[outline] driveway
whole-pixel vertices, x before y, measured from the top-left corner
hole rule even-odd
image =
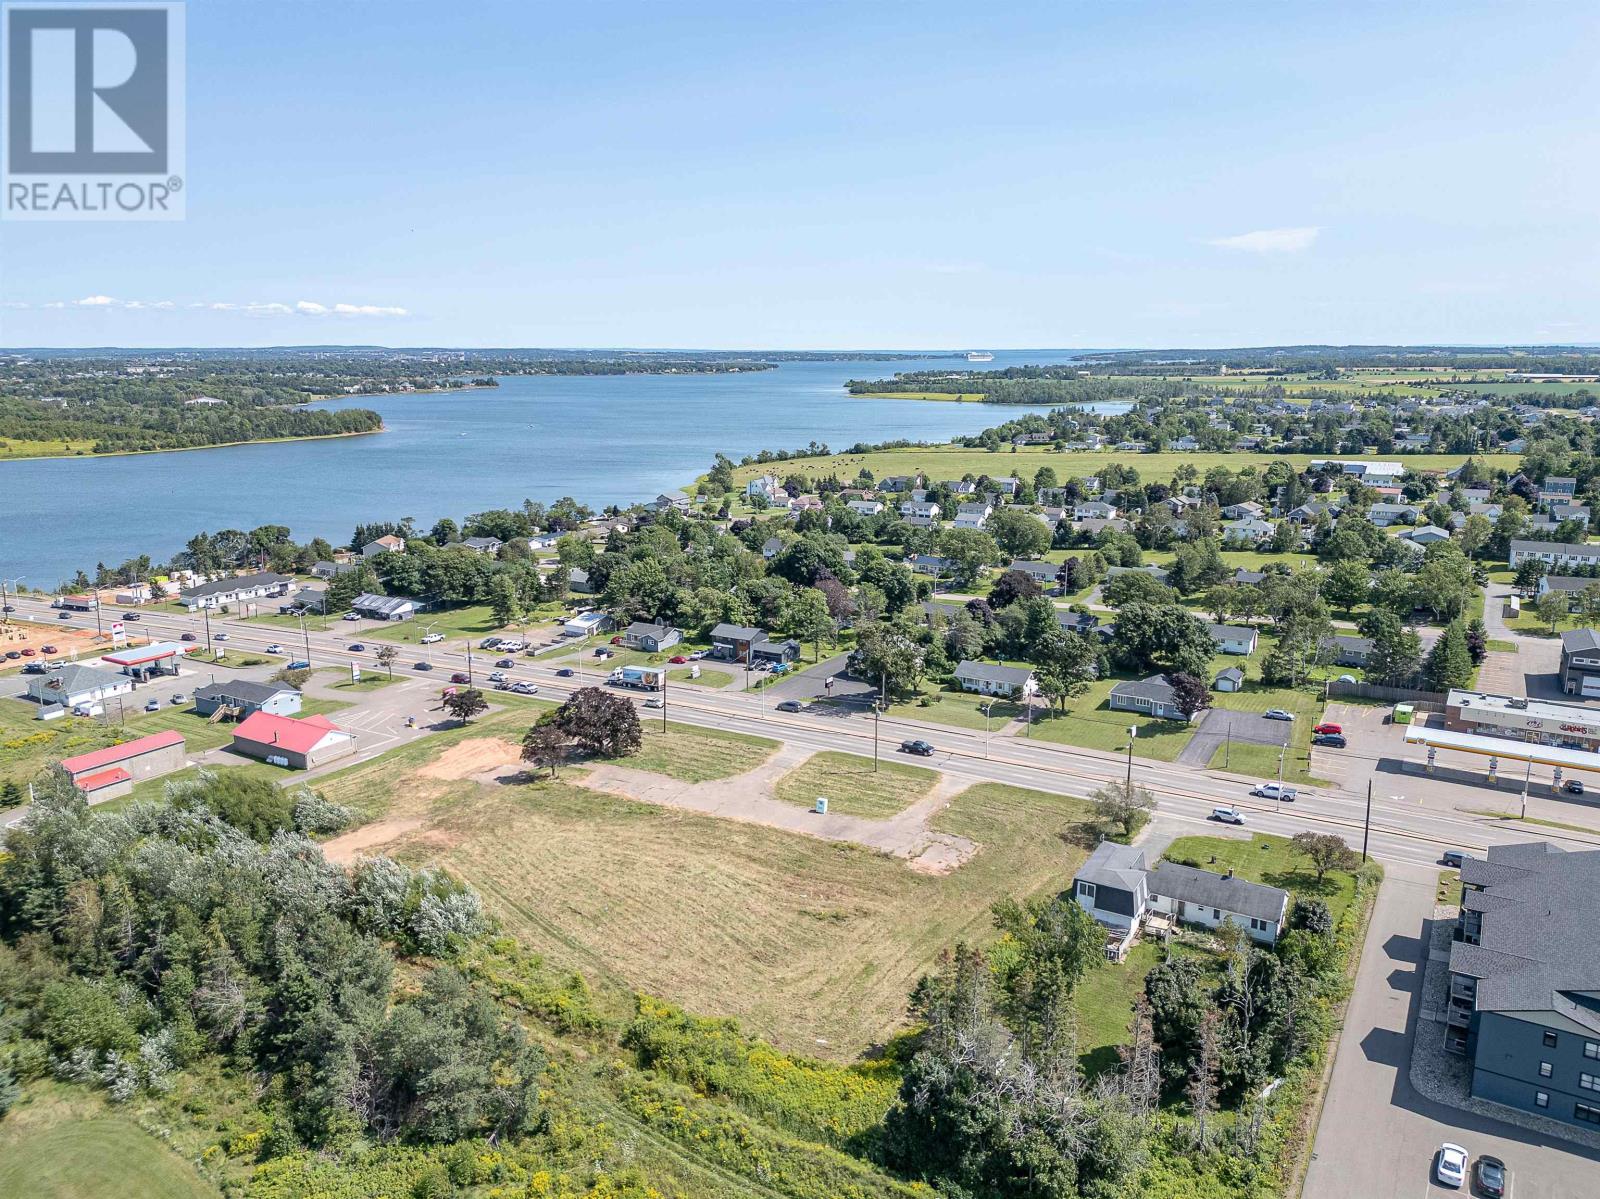
[[[836,655],[799,673],[787,677],[765,689],[765,693],[779,699],[791,699],[808,700],[826,696],[836,699],[859,698],[864,702],[870,697],[876,696],[876,688],[866,682],[847,677],[843,674],[849,655],[845,653]],[[833,681],[831,689],[826,685],[829,678]]]
[[[1426,948],[1422,939],[1424,923],[1432,914],[1436,874],[1426,868],[1391,864],[1378,897],[1344,1025],[1302,1195],[1304,1199],[1411,1199],[1462,1192],[1437,1187],[1431,1180],[1432,1152],[1446,1139],[1465,1146],[1474,1159],[1485,1152],[1501,1158],[1511,1167],[1515,1199],[1575,1199],[1596,1194],[1596,1157],[1577,1146],[1425,1099],[1411,1087],[1408,1074]]]
[[[1509,584],[1492,584],[1486,589],[1485,626],[1490,639],[1512,642],[1517,647],[1514,652],[1491,651],[1487,656],[1479,674],[1479,688],[1485,692],[1583,703],[1581,699],[1563,695],[1559,678],[1561,650],[1559,638],[1537,636],[1507,628],[1503,616],[1504,601],[1514,590]]]
[[[1219,708],[1213,708],[1206,711],[1189,743],[1179,753],[1175,761],[1181,764],[1203,768],[1209,766],[1215,751],[1229,740],[1278,747],[1291,738],[1293,729],[1291,722],[1268,720],[1258,713]]]

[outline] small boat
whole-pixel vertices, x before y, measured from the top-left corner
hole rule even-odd
[[[988,352],[968,352],[966,357],[969,362],[986,362],[993,361],[994,355]]]

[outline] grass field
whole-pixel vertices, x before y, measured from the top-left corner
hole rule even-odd
[[[1284,461],[1303,470],[1316,455],[1215,452],[1131,454],[1124,451],[1056,452],[1046,447],[1009,447],[997,452],[947,445],[793,459],[783,463],[783,470],[814,476],[833,474],[852,479],[863,466],[877,478],[921,472],[933,480],[958,479],[969,472],[976,475],[1031,477],[1041,466],[1050,465],[1060,478],[1092,476],[1113,463],[1133,468],[1145,482],[1170,480],[1181,465],[1190,464],[1203,474],[1218,465],[1235,471],[1253,466],[1259,469],[1275,461]],[[1447,470],[1464,462],[1467,455],[1405,455],[1405,465],[1417,470]],[[735,469],[735,487],[741,489],[748,481],[771,469],[769,465],[753,464]],[[1478,460],[1488,466],[1514,470],[1520,459],[1517,455],[1479,455]]]
[[[1340,871],[1330,871],[1319,885],[1303,857],[1292,851],[1291,842],[1285,838],[1257,834],[1247,840],[1204,836],[1181,837],[1172,842],[1163,855],[1167,860],[1192,863],[1204,869],[1220,872],[1232,868],[1238,877],[1288,890],[1292,898],[1317,898],[1325,903],[1336,920],[1349,908],[1355,897],[1354,875]]]
[[[477,886],[509,930],[559,969],[579,969],[612,997],[642,989],[707,1015],[737,1015],[754,1032],[791,1048],[835,1059],[852,1057],[901,1026],[908,992],[941,951],[961,940],[984,942],[993,936],[988,909],[995,899],[1060,891],[1084,854],[1075,837],[1087,807],[1079,800],[1000,785],[977,785],[957,795],[935,819],[934,828],[972,838],[981,846],[976,856],[950,875],[932,876],[864,848],[637,802],[583,788],[569,769],[557,781],[507,787],[420,777],[416,770],[465,737],[519,736],[529,713],[492,716],[341,772],[318,783],[329,797],[375,815],[417,817],[425,825],[390,850],[402,858],[444,864]],[[648,733],[645,754],[625,760],[630,767],[683,769],[692,758],[683,747],[662,753]],[[742,771],[756,764],[755,746],[716,734]]]
[[[663,774],[689,782],[699,782],[730,777],[754,769],[778,748],[779,742],[755,736],[669,723],[666,732],[660,731],[660,723],[646,721],[644,745],[639,753],[619,761],[629,767]]]
[[[733,680],[735,675],[721,670],[701,668],[699,678],[692,678],[689,667],[681,667],[669,670],[667,677],[672,682],[705,688],[719,688],[729,685]]]
[[[882,818],[896,814],[928,793],[939,778],[935,771],[891,761],[882,761],[875,773],[871,759],[840,752],[821,752],[814,755],[777,781],[773,790],[776,798],[795,805],[810,808],[818,796],[828,796],[830,812],[873,818]]]
[[[195,1172],[192,1166],[128,1118],[104,1113],[80,1114],[62,1105],[48,1103],[17,1109],[0,1126],[0,1197],[7,1199],[97,1199],[103,1196],[136,1196],[140,1199],[216,1199],[218,1192]]]

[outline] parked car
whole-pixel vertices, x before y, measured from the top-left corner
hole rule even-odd
[[[931,756],[935,751],[933,746],[924,740],[917,739],[901,742],[900,751],[919,756]]]
[[[1209,818],[1217,821],[1237,825],[1245,824],[1245,815],[1235,807],[1214,807]]]
[[[36,651],[31,648],[24,648],[19,651],[23,658],[30,658],[36,656]]]
[[[496,665],[501,668],[511,668],[516,665],[515,660],[509,657],[498,659]]]
[[[512,684],[503,679],[494,682],[494,689],[498,691],[510,691]]]
[[[1284,721],[1293,721],[1296,717],[1286,710],[1279,708],[1269,708],[1262,713],[1263,718],[1271,720]]]
[[[172,694],[169,699],[169,703],[174,706],[178,706],[187,702],[186,694],[180,691]]]
[[[427,672],[433,670],[433,665],[427,661],[419,661],[414,664],[414,669],[418,671]]]
[[[1509,1175],[1504,1163],[1498,1158],[1488,1155],[1481,1155],[1475,1164],[1475,1181],[1479,1194],[1489,1199],[1506,1199],[1509,1192]]]
[[[284,650],[281,644],[275,643],[267,645],[265,653],[274,654],[283,654]]]
[[[450,678],[450,682],[456,684],[465,684],[470,682],[469,678],[467,674],[460,672],[453,672]]]
[[[686,656],[680,654],[672,656],[669,660],[669,664],[680,665],[686,664],[689,660]]]
[[[1269,799],[1285,801],[1294,801],[1297,795],[1297,790],[1292,786],[1275,782],[1269,782],[1258,785],[1250,790],[1251,795]]]
[[[51,655],[58,652],[57,647],[53,645],[47,644],[40,647],[40,653],[46,655]]]
[[[342,619],[346,621],[358,621],[362,618],[359,613],[353,611],[343,614]]]
[[[665,701],[663,697],[657,696],[649,696],[643,702],[643,707],[653,709],[660,709],[665,707]]]
[[[1438,1150],[1435,1168],[1435,1178],[1440,1184],[1454,1188],[1461,1188],[1465,1182],[1468,1155],[1466,1150],[1457,1144],[1446,1142]]]
[[[1448,867],[1460,868],[1467,856],[1466,852],[1456,849],[1449,849],[1443,852],[1441,859],[1442,864]]]
[[[428,633],[421,638],[421,644],[431,644],[444,641],[445,639],[444,635],[439,633]]]
[[[797,713],[803,711],[803,706],[799,701],[793,700],[784,700],[777,705],[777,710],[781,712]]]
[[[142,620],[142,614],[137,612],[125,612],[121,614],[121,619],[130,622]]]
[[[152,698],[144,705],[144,712],[154,712],[159,711],[161,706],[159,700]]]
[[[708,656],[708,651],[704,650],[693,650],[688,656],[689,660],[694,661],[702,660]]]
[[[571,667],[564,667],[557,670],[556,673],[558,677],[571,677],[576,673]]]
[[[30,662],[23,666],[22,673],[31,674],[42,674],[47,672],[47,664],[39,662]]]
[[[19,660],[22,656],[21,652],[16,650],[12,650],[5,653],[5,657],[10,660]]]
[[[490,636],[481,640],[479,644],[479,649],[493,649],[500,645],[502,638],[498,636]],[[439,635],[441,640],[443,635]]]
[[[600,659],[608,659],[614,656],[614,652],[610,649],[605,647],[599,647],[594,652],[594,656]]]
[[[230,634],[226,632],[219,632],[213,635],[213,640],[219,642],[224,642],[230,640]]]
[[[52,672],[64,670],[65,663],[62,659],[52,659],[45,662],[44,665],[47,672]]]
[[[353,652],[364,652],[366,647],[360,642],[352,642],[347,647],[348,651]]]
[[[291,670],[307,670],[311,668],[311,661],[298,659],[290,661],[287,665],[286,669]]]
[[[1585,789],[1584,784],[1581,779],[1571,778],[1565,781],[1563,785],[1563,790],[1567,793],[1577,795],[1581,795],[1585,794]]]
[[[1313,733],[1318,734],[1342,734],[1343,730],[1341,724],[1329,722],[1324,722],[1316,725],[1313,729]]]
[[[1313,735],[1312,744],[1316,746],[1335,748],[1345,748],[1347,744],[1346,738],[1341,733],[1325,733]]]
[[[180,640],[184,642],[189,642],[191,643],[197,641],[197,634],[190,632],[186,632],[181,635]]]
[[[624,639],[620,636],[613,636],[610,640],[610,644],[615,645],[621,645]]]

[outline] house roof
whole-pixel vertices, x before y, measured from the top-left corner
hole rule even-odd
[[[1458,941],[1451,946],[1450,970],[1478,978],[1476,1003],[1479,1010],[1520,1011],[1560,1010],[1571,1017],[1571,1001],[1561,993],[1600,991],[1600,945],[1592,935],[1600,909],[1600,851],[1564,852],[1546,842],[1489,846],[1486,859],[1466,858],[1461,871],[1462,882],[1485,889],[1470,899],[1482,916],[1478,946]],[[1588,1011],[1588,1026],[1600,1028],[1600,1014]]]
[[[1147,872],[1146,861],[1143,849],[1102,840],[1089,855],[1075,876],[1074,881],[1084,881],[1099,885],[1105,885],[1136,893]]]
[[[130,780],[132,776],[127,770],[119,766],[76,779],[75,784],[79,790],[90,793],[118,783]]]
[[[724,622],[716,625],[711,631],[710,637],[714,640],[724,640],[753,642],[766,640],[767,635],[765,631],[759,628],[741,626]]]
[[[60,764],[70,775],[101,769],[140,755],[174,745],[182,745],[185,739],[180,731],[168,730],[77,756],[60,760]]]
[[[103,655],[102,660],[117,666],[132,666],[143,665],[170,657],[184,657],[194,648],[184,642],[160,642]]]
[[[1256,630],[1249,626],[1236,626],[1208,623],[1207,628],[1213,639],[1218,641],[1235,639],[1240,635],[1244,635],[1250,640],[1255,640],[1257,636]]]
[[[491,537],[467,537],[459,544],[474,549],[498,549],[503,543],[500,539]]]
[[[1600,545],[1522,540],[1513,540],[1510,545],[1511,552],[1519,551],[1536,554],[1547,553],[1600,559]]]
[[[298,718],[276,715],[257,710],[233,730],[235,739],[246,740],[299,753],[309,753],[331,733],[343,734],[343,730],[321,715]]]
[[[388,615],[420,606],[418,601],[406,596],[383,596],[371,593],[363,593],[350,602],[353,609]]]
[[[1287,902],[1287,892],[1282,889],[1163,860],[1149,874],[1149,889],[1154,894],[1252,918],[1277,922],[1282,919]]]
[[[1169,703],[1175,700],[1175,691],[1163,674],[1154,674],[1141,680],[1120,682],[1112,688],[1110,694],[1115,696],[1136,697]]]
[[[625,631],[625,636],[632,637],[648,637],[658,641],[664,639],[667,635],[678,631],[674,626],[645,622],[632,622]]]
[[[221,701],[234,700],[242,703],[259,705],[269,701],[275,696],[286,692],[299,695],[298,690],[286,684],[263,683],[240,679],[221,683],[211,683],[195,689],[193,694],[195,699],[216,700]]]
[[[1244,675],[1242,670],[1237,667],[1228,667],[1218,673],[1215,681],[1227,680],[1239,683],[1244,682]]]
[[[1252,585],[1260,583],[1265,577],[1265,572],[1251,571],[1241,567],[1236,569],[1232,581],[1236,584]]]
[[[1600,650],[1600,631],[1593,628],[1585,628],[1564,631],[1561,637],[1563,653],[1590,652]]]
[[[216,594],[225,594],[240,590],[291,583],[291,577],[273,572],[255,572],[248,574],[219,579],[184,590],[180,593],[182,598],[201,598]]]
[[[1575,593],[1581,592],[1591,586],[1600,585],[1600,579],[1585,577],[1546,575],[1541,579],[1541,585],[1547,590]]]
[[[1046,574],[1053,579],[1061,568],[1053,563],[1029,560],[1016,559],[1011,561],[1007,569],[1011,571],[1020,571],[1031,575]]]
[[[1337,648],[1363,654],[1369,654],[1373,651],[1375,643],[1372,639],[1355,635],[1341,634],[1324,635],[1319,640],[1319,648],[1328,649]]]
[[[98,668],[76,663],[68,663],[58,671],[51,673],[45,680],[35,679],[29,689],[59,691],[64,695],[92,688],[119,685],[126,685],[130,682],[125,676]],[[37,684],[43,681],[47,682],[46,688],[38,688]]]
[[[1028,667],[1012,667],[970,660],[962,660],[953,672],[956,679],[968,679],[1008,686],[1020,687],[1033,677],[1034,671]]]

